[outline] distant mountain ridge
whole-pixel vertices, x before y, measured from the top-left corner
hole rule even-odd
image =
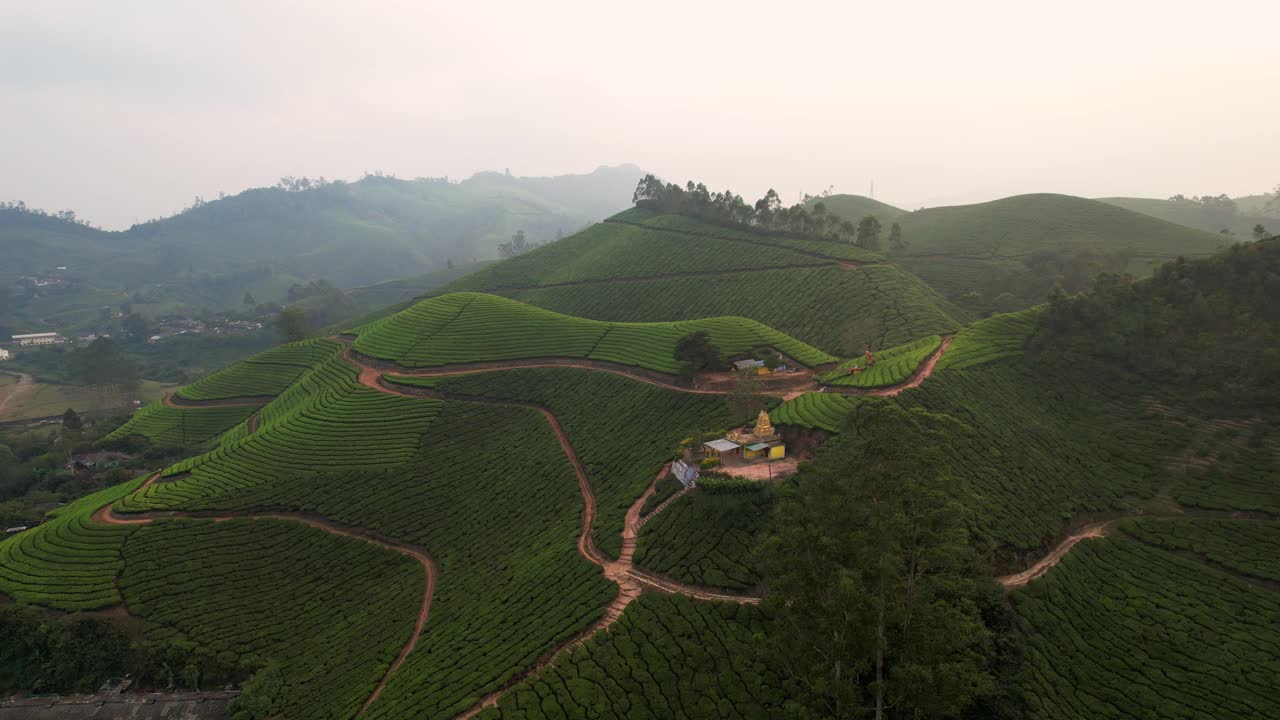
[[[434,179],[405,180],[369,175],[359,181],[255,188],[194,206],[170,217],[142,223],[123,231],[103,231],[54,216],[0,208],[0,283],[9,284],[22,277],[62,272],[74,278],[86,297],[68,304],[97,306],[118,300],[119,293],[144,293],[149,303],[215,308],[240,302],[246,291],[260,302],[280,301],[292,284],[324,278],[341,287],[365,286],[447,268],[451,262],[459,264],[497,258],[497,246],[521,229],[532,242],[552,241],[628,206],[642,170],[634,165],[602,167],[588,174],[526,179],[499,173],[480,173],[462,182]],[[59,326],[75,323],[61,307],[30,312]]]

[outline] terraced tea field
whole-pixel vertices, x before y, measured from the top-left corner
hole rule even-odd
[[[679,370],[673,355],[676,343],[687,334],[704,330],[725,354],[749,353],[754,348],[772,347],[796,361],[811,367],[836,361],[835,357],[747,318],[723,317],[671,323],[608,323],[559,314],[492,295],[476,293],[454,293],[424,301],[400,313],[356,329],[355,350],[374,358],[395,362],[408,368],[529,358],[580,358],[607,361],[673,374]]]
[[[824,384],[838,387],[877,388],[899,384],[909,378],[929,356],[938,350],[942,343],[942,336],[932,335],[906,344],[873,353],[877,362],[869,367],[865,357],[855,358],[842,363],[835,369],[818,376],[818,380]],[[856,374],[851,373],[854,368],[860,368],[860,372]]]
[[[343,345],[331,340],[319,338],[288,344],[260,353],[180,389],[177,395],[180,399],[198,401],[269,396],[278,395],[314,365],[339,351]]]
[[[1280,697],[1275,693],[1280,637],[1273,619],[1280,610],[1280,593],[1253,585],[1203,563],[1121,536],[1083,542],[1044,577],[1011,596],[1028,644],[1023,696],[1028,700],[1028,718],[1272,717],[1280,714]],[[1271,553],[1280,548],[1272,531]],[[1227,536],[1213,542],[1230,542]]]

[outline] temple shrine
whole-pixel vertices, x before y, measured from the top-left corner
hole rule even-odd
[[[754,426],[747,426],[729,431],[724,438],[703,443],[704,450],[719,456],[722,462],[738,458],[749,461],[779,460],[785,458],[785,444],[773,428],[767,411],[761,411]]]

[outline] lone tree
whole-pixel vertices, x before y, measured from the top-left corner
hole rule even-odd
[[[717,370],[723,367],[723,359],[719,348],[711,340],[707,332],[703,331],[696,331],[681,338],[676,344],[673,355],[675,360],[680,363],[688,363],[694,373],[703,370]]]
[[[1267,232],[1264,226],[1260,223],[1253,226],[1252,233],[1256,241],[1257,240],[1261,240],[1267,237]]]
[[[878,220],[873,216],[866,216],[859,223],[857,227],[856,238],[856,245],[865,249],[876,251],[880,251],[880,242],[879,237],[882,226]]]
[[[282,309],[277,318],[277,328],[287,343],[306,339],[310,335],[311,329],[304,309],[296,305],[291,305]]]
[[[819,461],[804,467],[780,498],[771,533],[760,546],[768,592],[766,600],[777,615],[774,655],[814,718],[952,718],[995,689],[988,658],[991,642],[977,605],[979,565],[969,543],[961,508],[954,498],[946,453],[965,429],[949,417],[871,403],[861,405],[846,422],[841,437]]]
[[[83,437],[83,424],[81,419],[74,409],[68,407],[63,416],[60,434],[60,442],[68,460]]]

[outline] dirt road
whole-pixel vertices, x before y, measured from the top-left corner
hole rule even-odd
[[[1120,520],[1115,519],[1086,525],[1065,538],[1044,557],[1023,572],[996,578],[1007,590],[1021,587],[1042,576],[1059,563],[1076,544],[1085,539],[1105,537]]]

